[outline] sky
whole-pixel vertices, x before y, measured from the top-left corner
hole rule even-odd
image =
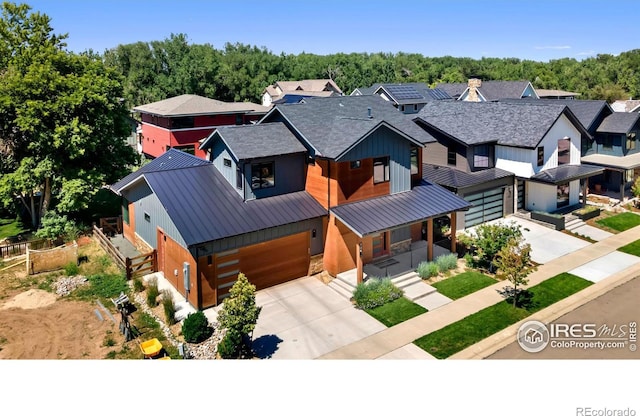
[[[101,53],[120,44],[167,39],[172,34],[184,33],[193,44],[209,44],[223,50],[225,43],[241,43],[265,48],[276,54],[297,54],[304,52],[323,55],[356,52],[417,53],[430,57],[452,56],[479,59],[483,57],[525,59],[546,62],[553,59],[572,58],[579,60],[599,54],[617,54],[640,47],[637,41],[637,18],[640,6],[636,0],[618,0],[614,2],[561,0],[513,0],[509,1],[431,0],[370,1],[337,0],[257,0],[181,0],[106,0],[31,0],[26,2],[36,11],[49,15],[55,33],[68,33],[68,50],[81,52],[89,49]]]

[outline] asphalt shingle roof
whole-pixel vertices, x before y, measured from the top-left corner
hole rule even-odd
[[[237,160],[243,160],[263,157],[305,152],[306,148],[299,141],[283,123],[266,123],[263,124],[220,127],[209,137],[214,138],[220,136],[227,145]]]
[[[591,165],[562,165],[555,168],[544,170],[533,176],[530,179],[534,181],[542,182],[552,184],[556,184],[589,177],[597,175],[603,172],[604,168]]]
[[[145,173],[181,169],[196,166],[206,165],[210,164],[210,162],[181,151],[171,148],[162,155],[133,172],[109,187],[114,191],[119,194],[121,189],[138,178]]]
[[[452,100],[453,98],[443,90],[430,88],[424,83],[379,83],[367,88],[362,88],[358,89],[362,95],[372,95],[381,89],[398,104],[412,104],[423,103],[434,100]]]
[[[360,236],[364,236],[407,225],[430,218],[444,215],[456,211],[466,210],[472,207],[470,203],[438,185],[422,180],[419,184],[409,191],[341,205],[330,209],[337,218]]]
[[[387,125],[398,130],[419,143],[427,143],[436,141],[432,136],[414,123],[411,117],[400,112],[389,102],[376,95],[369,96],[345,96],[325,98],[314,98],[306,100],[299,104],[277,105],[272,111],[279,111],[311,145],[317,151],[319,156],[336,159],[358,142],[381,125]],[[369,107],[371,111],[371,118],[367,117]]]
[[[495,142],[501,145],[528,148],[535,148],[562,113],[568,113],[564,105],[539,105],[522,103],[517,105],[513,104],[496,102],[461,102],[434,101],[426,104],[415,116],[430,126],[448,134],[462,142],[468,145]]]
[[[427,164],[423,164],[423,178],[439,185],[457,189],[460,189],[472,186],[515,175],[511,172],[496,168],[487,169],[471,173],[462,171],[452,168]]]
[[[145,179],[164,207],[167,213],[177,228],[187,245],[197,244],[315,218],[326,215],[326,210],[310,195],[306,191],[302,191],[249,201],[245,202],[212,164],[183,169],[151,172],[144,175]]]
[[[599,133],[616,133],[625,134],[631,130],[637,122],[640,117],[640,113],[634,112],[630,113],[624,112],[614,112],[605,118],[596,131]]]
[[[505,98],[521,98],[524,91],[529,84],[529,81],[482,81],[481,86],[477,89],[488,102]]]
[[[458,98],[466,89],[468,87],[468,83],[441,83],[436,85],[436,88],[445,91],[449,95],[454,98]]]
[[[188,116],[208,114],[229,113],[266,113],[268,109],[258,104],[247,102],[236,102],[230,103],[191,94],[182,95],[151,103],[134,107],[133,110],[137,112],[173,117],[182,116]]]

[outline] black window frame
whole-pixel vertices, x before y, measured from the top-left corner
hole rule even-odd
[[[378,184],[385,183],[390,181],[390,165],[389,156],[373,158],[373,183]],[[376,180],[376,167],[381,165],[383,166],[383,180]]]
[[[360,169],[362,165],[361,162],[361,160],[354,160],[350,162],[350,169],[354,170],[355,169]]]
[[[231,168],[232,166],[231,160],[227,158],[223,158],[223,166],[226,167]]]
[[[449,144],[447,147],[447,164],[455,166],[457,162],[457,149],[455,144]]]
[[[537,149],[537,166],[539,167],[544,165],[544,146],[539,146]]]
[[[275,161],[265,162],[256,163],[251,165],[252,171],[252,181],[251,188],[255,190],[256,189],[263,189],[275,187],[276,180],[275,177]],[[265,168],[271,171],[271,175],[265,175],[264,170]],[[268,177],[272,177],[272,183],[269,183],[266,178],[270,178]],[[256,171],[259,175],[255,176]]]
[[[410,173],[411,175],[418,174],[419,172],[419,156],[418,151],[420,150],[416,147],[412,147],[410,151]],[[414,162],[415,159],[415,164]]]
[[[615,139],[615,135],[611,134],[608,134],[604,136],[602,144],[602,149],[605,150],[613,150],[613,146]]]
[[[488,144],[484,144],[482,145],[478,145],[474,146],[473,153],[473,164],[474,168],[491,168],[491,154],[490,149]],[[479,163],[480,160],[482,160],[483,164]]]
[[[195,118],[192,116],[184,116],[182,117],[177,117],[171,118],[171,129],[181,129],[194,128],[195,126]]]
[[[243,176],[242,171],[239,165],[236,168],[236,188],[242,190],[243,188]]]

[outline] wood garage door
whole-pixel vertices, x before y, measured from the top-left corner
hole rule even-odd
[[[228,295],[229,291],[237,279],[238,272],[242,272],[257,289],[262,289],[308,275],[309,261],[310,257],[309,252],[310,236],[308,231],[302,233],[221,253],[216,254],[215,261],[218,304]]]
[[[464,199],[474,205],[465,214],[465,228],[466,228],[503,217],[503,196],[504,192],[503,187],[482,192],[466,195]]]

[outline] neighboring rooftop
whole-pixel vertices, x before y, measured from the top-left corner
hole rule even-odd
[[[519,81],[486,81],[471,78],[467,83],[453,83],[451,84],[443,83],[436,85],[436,88],[443,90],[452,97],[458,99],[469,89],[473,88],[487,101],[494,101],[509,98],[514,98],[518,99],[523,98],[525,92],[530,85],[533,90],[531,83],[525,80]],[[538,96],[534,96],[531,98],[538,98]]]
[[[597,129],[597,133],[610,133],[627,134],[635,125],[640,117],[640,113],[636,112],[614,112],[605,118]]]
[[[468,145],[496,142],[501,145],[528,148],[535,148],[559,117],[563,114],[575,122],[584,134],[588,134],[572,112],[564,104],[550,105],[528,104],[524,102],[520,104],[515,104],[499,102],[461,102],[434,101],[426,104],[421,111],[414,115],[419,123],[423,125],[434,135],[434,130],[443,133]]]
[[[450,167],[427,164],[423,164],[423,178],[428,181],[449,188],[460,189],[480,184],[510,176],[514,176],[514,173],[497,168],[486,169],[475,172],[466,172]]]
[[[541,99],[570,99],[578,97],[580,94],[578,93],[565,91],[554,89],[536,89],[536,92]]]
[[[368,88],[360,88],[353,91],[351,95],[367,95],[380,94],[399,105],[414,104],[423,103],[434,100],[451,100],[452,98],[446,91],[439,89],[434,89],[430,88],[424,83],[386,83],[384,84],[375,84]]]
[[[419,144],[431,142],[435,140],[432,136],[414,123],[410,117],[398,111],[391,103],[376,95],[368,96],[346,96],[308,99],[298,104],[276,105],[269,114],[259,122],[264,123],[273,116],[274,120],[279,121],[276,115],[281,114],[311,145],[318,156],[337,159],[380,126],[385,125]]]
[[[264,114],[267,110],[261,105],[248,102],[238,102],[230,103],[196,95],[188,94],[182,95],[151,103],[134,107],[132,111],[168,117],[191,116],[212,114],[229,113],[249,113]]]
[[[630,100],[617,100],[611,104],[611,106],[615,112],[636,112],[640,111],[640,100],[628,99]]]
[[[275,122],[262,124],[220,127],[209,136],[202,144],[201,148],[207,147],[210,142],[216,138],[220,138],[228,147],[237,161],[255,158],[305,152],[306,149],[284,124]]]

